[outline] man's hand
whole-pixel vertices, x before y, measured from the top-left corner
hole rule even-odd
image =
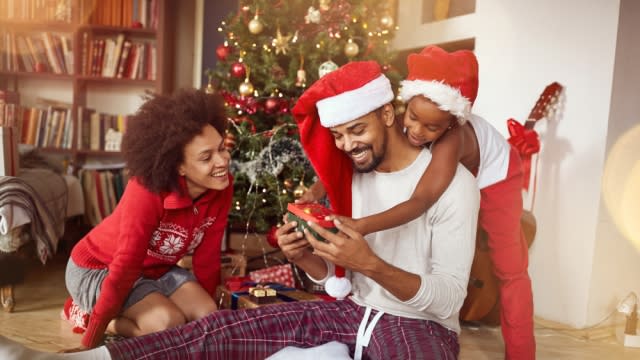
[[[305,229],[305,236],[314,249],[314,254],[335,264],[359,273],[375,281],[392,294],[402,301],[407,301],[415,296],[421,285],[421,278],[417,274],[413,274],[385,262],[373,252],[362,235],[335,219],[334,223],[341,232],[334,234],[314,223],[309,223],[310,227],[329,243],[322,242],[316,239],[311,232]]]
[[[374,269],[380,259],[374,254],[362,235],[340,221],[336,219],[334,223],[340,231],[338,234],[334,234],[313,222],[309,222],[308,225],[328,242],[323,242],[318,240],[307,230],[305,230],[305,237],[314,249],[313,253],[339,266],[358,272],[366,272]]]
[[[302,233],[298,231],[293,231],[297,225],[297,222],[287,222],[285,215],[284,220],[284,225],[277,229],[275,233],[279,247],[280,247],[283,253],[290,262],[295,262],[303,257],[305,253],[309,253],[308,249],[309,245],[308,241],[304,237]]]

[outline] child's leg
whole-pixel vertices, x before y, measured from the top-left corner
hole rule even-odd
[[[501,323],[507,359],[535,359],[535,342],[533,330],[533,305],[531,283],[527,270],[528,264],[528,247],[520,226],[520,219],[522,212],[522,173],[521,162],[517,153],[512,148],[507,179],[482,190],[479,220],[481,226],[488,233],[490,253],[500,285]]]

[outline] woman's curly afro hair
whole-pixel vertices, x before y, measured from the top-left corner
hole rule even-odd
[[[184,161],[184,148],[194,137],[202,133],[204,126],[208,124],[213,126],[220,134],[224,136],[226,124],[226,116],[223,99],[217,94],[208,94],[201,90],[189,89],[182,89],[171,95],[149,95],[136,113],[129,119],[122,143],[123,153],[130,175],[137,177],[140,182],[151,191],[155,193],[174,191],[179,191],[178,172],[179,165]]]

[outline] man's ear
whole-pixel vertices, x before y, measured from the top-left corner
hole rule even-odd
[[[381,114],[384,124],[388,127],[394,126],[395,122],[395,111],[394,106],[390,103],[386,103],[388,104],[383,105]]]

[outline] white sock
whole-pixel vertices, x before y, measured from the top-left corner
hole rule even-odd
[[[110,354],[104,345],[103,346],[89,350],[75,353],[50,353],[33,350],[28,348],[21,344],[0,335],[0,359],[5,360],[111,360]]]

